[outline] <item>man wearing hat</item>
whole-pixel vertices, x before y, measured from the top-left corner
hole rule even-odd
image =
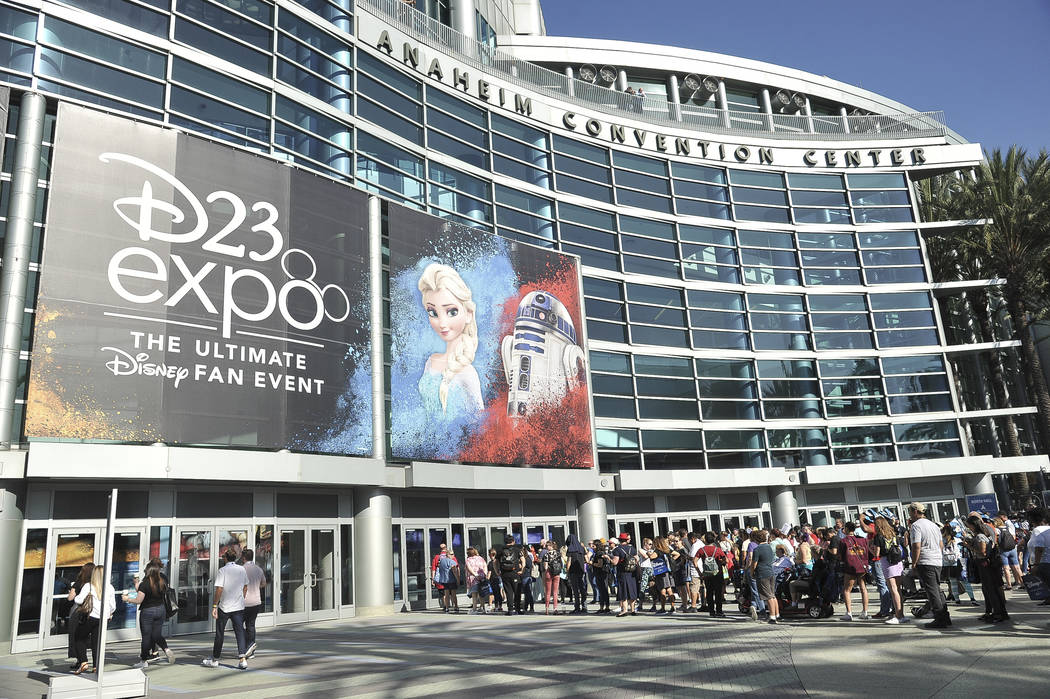
[[[926,517],[926,505],[914,501],[908,507],[910,526],[909,531],[912,558],[922,590],[926,594],[929,606],[934,616],[933,621],[924,626],[929,629],[939,629],[951,626],[950,615],[940,587],[940,573],[942,566],[942,558],[943,540],[939,528]]]
[[[638,570],[638,552],[631,544],[631,535],[626,532],[621,532],[618,537],[619,544],[612,552],[612,563],[615,567],[617,578],[617,583],[620,611],[617,616],[622,617],[628,614],[635,615],[638,596],[637,574]]]

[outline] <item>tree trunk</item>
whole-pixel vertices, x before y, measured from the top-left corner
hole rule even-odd
[[[997,338],[990,316],[987,293],[967,292],[971,307],[977,318],[984,341],[993,343]],[[991,382],[997,408],[1005,408],[1009,406],[1009,398],[1007,393],[1004,367],[1000,353],[996,350],[992,350],[989,359],[992,375]],[[1012,415],[1006,415],[1004,428],[1005,456],[1021,456],[1023,453],[1015,423]]]
[[[1015,296],[1008,300],[1008,308],[1015,332],[1021,342],[1026,377],[1033,388],[1038,410],[1037,424],[1043,453],[1047,453],[1050,443],[1050,394],[1028,323],[1028,315],[1023,299]]]

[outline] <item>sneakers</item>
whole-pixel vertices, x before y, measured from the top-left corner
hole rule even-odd
[[[890,625],[897,625],[901,623],[901,620],[896,617],[890,617],[885,619],[884,623]]]
[[[170,648],[165,648],[164,650],[167,660],[169,664],[174,664],[175,660],[175,655]]]
[[[242,670],[247,670],[248,666],[247,660],[245,657],[241,657],[239,661],[237,667]]]
[[[900,617],[899,621],[901,624],[910,623],[911,621],[910,617],[905,616],[901,618]]]
[[[778,625],[779,623],[778,617],[770,617],[770,618],[767,623],[771,625]]]
[[[149,666],[149,661],[140,661],[133,666],[134,669],[139,669],[146,670]]]
[[[871,618],[867,612],[863,612],[859,615],[859,619],[863,620],[867,620]]]
[[[245,654],[245,658],[249,658],[253,657],[256,651],[256,647],[257,647],[254,641],[247,649]]]
[[[924,625],[924,628],[929,629],[941,629],[949,627],[951,624],[951,622],[946,620],[936,620],[931,622]]]
[[[214,658],[207,657],[202,660],[202,666],[211,667],[219,667],[219,660]]]
[[[758,618],[758,614],[756,608],[752,605],[749,609],[749,613],[751,620],[757,622]]]
[[[840,621],[850,622],[854,620],[854,619],[852,615],[853,614],[847,613],[840,617]]]

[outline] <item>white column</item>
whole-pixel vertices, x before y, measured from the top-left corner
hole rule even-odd
[[[605,497],[597,492],[577,493],[578,510],[577,514],[581,541],[586,541],[607,537],[607,527],[608,518]]]
[[[386,489],[375,487],[361,487],[354,490],[354,556],[357,563],[354,567],[355,607],[356,616],[378,616],[393,613],[393,568],[391,498]]]

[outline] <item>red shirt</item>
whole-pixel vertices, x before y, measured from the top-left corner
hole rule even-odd
[[[841,552],[845,567],[845,572],[855,575],[861,575],[866,572],[869,558],[870,544],[869,540],[865,537],[858,537],[854,535],[850,535],[843,538],[841,546]]]

